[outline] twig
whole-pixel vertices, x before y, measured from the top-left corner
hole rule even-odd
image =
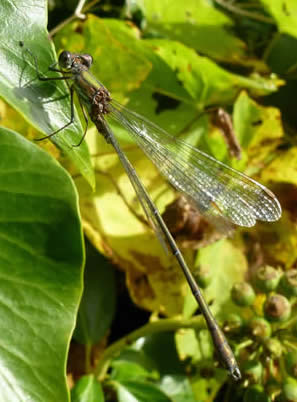
[[[275,25],[275,21],[271,18],[245,10],[241,8],[223,0],[215,0],[215,2],[224,8],[235,14],[241,15],[246,17],[252,19],[269,24]]]
[[[92,7],[101,0],[94,0],[92,1],[87,5],[83,8],[84,4],[86,0],[79,0],[79,2],[74,12],[71,16],[67,18],[59,24],[49,32],[49,37],[51,38],[60,30],[65,26],[71,22],[76,19],[82,19],[82,20],[86,18],[85,13]]]
[[[104,351],[94,371],[94,375],[98,378],[99,382],[103,380],[110,364],[110,361],[117,355],[126,347],[134,342],[138,339],[142,337],[150,335],[154,333],[170,331],[174,331],[178,329],[187,328],[191,328],[195,330],[200,330],[206,327],[203,321],[201,316],[199,317],[194,317],[189,319],[179,318],[162,319],[158,321],[149,323],[138,329],[132,332],[126,336],[115,342]]]
[[[81,19],[85,19],[86,18],[85,14],[82,13],[82,10],[86,1],[87,0],[79,0],[79,2],[74,12],[74,14],[77,18]]]
[[[220,107],[215,110],[212,116],[213,123],[218,127],[222,134],[227,144],[228,149],[231,156],[236,158],[237,160],[241,160],[241,148],[236,136],[233,126],[233,123],[231,117],[227,111]]]

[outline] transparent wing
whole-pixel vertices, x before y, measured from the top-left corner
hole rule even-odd
[[[115,101],[111,102],[109,116],[124,126],[140,147],[175,188],[186,195],[202,214],[219,226],[229,226],[230,222],[237,225],[248,227],[254,226],[257,220],[266,221],[274,221],[279,219],[281,215],[281,207],[274,194],[258,182],[220,162],[184,141],[176,138],[136,113],[129,110]]]

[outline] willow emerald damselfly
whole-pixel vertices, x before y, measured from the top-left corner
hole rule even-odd
[[[73,95],[77,94],[87,126],[89,116],[96,126],[99,132],[115,150],[133,186],[149,222],[163,245],[169,249],[175,257],[184,274],[194,296],[205,319],[219,357],[234,379],[238,381],[241,377],[239,368],[233,353],[223,333],[212,314],[181,253],[154,203],[138,177],[135,170],[121,148],[108,122],[111,119],[121,124],[172,185],[179,191],[185,194],[188,200],[209,220],[217,225],[220,229],[229,228],[233,225],[249,227],[254,226],[257,220],[269,222],[278,220],[281,215],[281,208],[279,202],[272,192],[258,182],[222,163],[184,141],[175,137],[142,116],[126,108],[114,100],[107,89],[89,71],[93,60],[90,54],[75,54],[65,50],[60,54],[58,62],[53,64],[49,70],[63,74],[57,77],[46,77],[41,75],[39,71],[36,57],[29,51],[34,60],[38,79],[42,81],[66,80],[69,84],[71,103],[71,115],[68,123],[49,135],[38,139],[43,140],[54,136],[74,122],[74,114]],[[87,130],[85,132],[77,146],[81,145]]]

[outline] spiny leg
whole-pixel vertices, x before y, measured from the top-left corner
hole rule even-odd
[[[88,123],[89,123],[88,117],[83,105],[79,96],[78,97],[79,102],[84,118],[86,123],[86,127],[85,128],[84,133],[78,144],[72,146],[75,147],[79,147],[83,141],[86,135],[88,127]]]
[[[43,77],[40,72],[39,70],[38,63],[36,56],[29,50],[31,49],[26,48],[25,50],[33,59],[38,80],[43,81],[49,81],[64,80],[68,80],[73,79],[73,75],[65,76],[65,75],[58,77]],[[73,87],[68,85],[70,91],[71,113],[70,121],[62,127],[50,134],[46,136],[39,138],[35,139],[35,141],[39,141],[44,140],[50,138],[59,132],[63,130],[73,123],[74,121],[74,109],[73,96],[74,92]],[[55,68],[57,62],[54,62],[49,68],[50,71],[58,72],[64,74],[66,73],[62,70]],[[23,43],[20,43],[20,46],[23,46]]]
[[[46,136],[39,138],[35,139],[35,141],[41,141],[50,138],[66,128],[74,122],[74,104],[73,99],[74,91],[73,86],[70,86],[70,94],[71,110],[71,114],[70,121],[62,127],[50,134]]]

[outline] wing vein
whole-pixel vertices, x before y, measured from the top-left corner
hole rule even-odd
[[[113,101],[111,107],[111,117],[124,126],[139,146],[177,190],[182,192],[195,204],[199,211],[211,220],[225,223],[229,221],[241,226],[253,226],[257,220],[270,221],[278,220],[282,211],[275,196],[263,186],[252,179],[220,162],[187,143],[174,137],[144,118]]]

